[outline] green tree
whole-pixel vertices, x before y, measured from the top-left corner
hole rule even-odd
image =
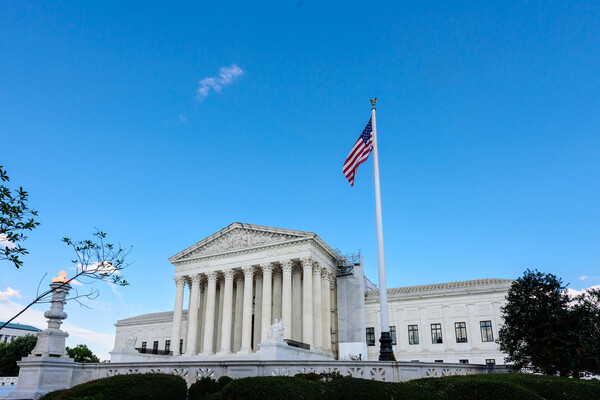
[[[569,324],[573,331],[572,335],[570,352],[572,355],[572,363],[573,375],[579,376],[579,372],[586,372],[596,374],[600,374],[600,289],[594,289],[586,291],[577,297],[571,306]]]
[[[22,261],[18,256],[28,254],[27,250],[21,246],[20,242],[26,240],[25,232],[35,229],[40,224],[33,218],[37,216],[37,211],[30,208],[27,203],[29,196],[27,192],[21,187],[17,190],[13,191],[4,185],[0,185],[0,260],[7,260],[13,263],[17,269],[22,265]],[[0,168],[0,182],[7,182],[11,180],[1,165]]]
[[[506,361],[518,369],[526,369],[543,374],[579,377],[581,372],[600,373],[600,292],[591,291],[575,298],[570,298],[561,279],[552,274],[547,274],[536,271],[526,270],[522,277],[514,281],[507,295],[507,304],[501,308],[505,324],[500,328],[498,342],[502,351],[508,354]]]
[[[0,344],[0,376],[18,376],[19,369],[17,362],[31,353],[37,342],[37,338],[32,335],[17,337],[17,338],[8,343],[4,343]]]
[[[95,356],[89,348],[84,344],[80,344],[73,348],[66,346],[66,350],[69,357],[73,358],[75,362],[82,363],[96,363],[100,362],[97,356]]]

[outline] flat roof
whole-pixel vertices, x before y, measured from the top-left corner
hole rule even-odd
[[[28,325],[21,324],[15,323],[10,323],[5,326],[5,328],[19,329],[22,330],[33,331],[38,332],[36,331],[41,331],[41,329]],[[0,321],[0,326],[1,326],[5,323],[2,321]]]

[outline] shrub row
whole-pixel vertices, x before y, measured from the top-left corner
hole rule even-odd
[[[501,399],[520,400],[555,400],[600,399],[600,380],[580,380],[558,377],[518,374],[493,374],[420,379],[401,383],[390,383],[347,377],[336,374],[310,374],[291,377],[253,377],[234,380],[228,377],[222,377],[218,380],[207,378],[200,379],[187,390],[184,379],[175,375],[153,374],[116,376],[93,381],[65,390],[53,392],[43,396],[41,400],[186,400],[186,394],[189,400],[315,400],[403,399],[426,400],[434,399],[449,400]]]
[[[600,399],[600,381],[594,380],[588,381],[557,377],[517,374],[498,374],[419,379],[401,383],[390,383],[354,378],[321,376],[313,374],[293,377],[257,377],[238,379],[225,386],[220,397],[213,398],[224,400],[274,400],[278,399],[293,400],[310,400],[314,399],[337,400],[387,399],[442,400],[495,400],[535,400],[539,399],[552,400]]]
[[[162,374],[136,374],[132,375],[120,375],[88,382],[74,387],[70,389],[52,392],[40,398],[40,400],[185,400],[187,395],[187,385],[184,379],[178,376]]]

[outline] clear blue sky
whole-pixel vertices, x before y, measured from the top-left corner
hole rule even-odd
[[[4,2],[0,7],[0,159],[14,184],[26,188],[42,223],[25,244],[30,251],[19,271],[7,263],[1,264],[0,291],[18,290],[23,298],[7,296],[12,307],[32,297],[41,276],[67,267],[72,256],[60,237],[85,238],[98,226],[117,241],[134,246],[126,276],[132,284],[115,294],[104,285],[92,311],[68,304],[69,323],[103,334],[113,334],[115,320],[141,313],[172,309],[174,301],[173,267],[166,258],[235,221],[316,232],[335,249],[363,253],[367,275],[376,282],[377,264],[371,158],[359,168],[354,188],[349,186],[341,171],[342,163],[370,116],[369,97],[377,96],[384,229],[389,287],[491,277],[516,278],[528,267],[558,274],[575,289],[600,284],[600,5],[597,1],[481,2],[322,2],[297,0],[264,2],[59,2]],[[221,67],[234,72],[228,80],[218,80]]]

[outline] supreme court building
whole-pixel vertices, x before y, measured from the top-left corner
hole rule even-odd
[[[273,360],[377,359],[379,346],[379,297],[377,289],[364,275],[361,257],[344,257],[334,250],[315,233],[238,223],[234,223],[169,258],[175,269],[174,282],[176,289],[173,310],[142,315],[121,320],[116,323],[115,347],[111,353],[112,362],[189,360]],[[389,313],[395,358],[399,361],[423,361],[504,364],[504,357],[495,341],[501,321],[500,309],[512,281],[504,279],[480,279],[467,281],[388,289]]]

